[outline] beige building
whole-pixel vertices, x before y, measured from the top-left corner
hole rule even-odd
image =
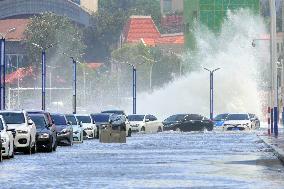
[[[81,0],[81,6],[92,12],[97,12],[98,8],[98,0]]]
[[[171,13],[182,13],[183,11],[183,0],[160,0],[161,12],[162,16],[163,15]]]

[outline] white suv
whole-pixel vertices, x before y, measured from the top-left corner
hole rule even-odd
[[[85,134],[87,138],[94,138],[99,137],[95,135],[97,135],[97,128],[95,122],[94,122],[89,114],[77,114],[75,115],[79,123],[83,125],[82,126],[84,130]]]
[[[0,131],[2,146],[2,156],[9,159],[14,157],[14,139],[13,135],[11,131],[8,131],[8,129],[7,125],[4,120],[2,116],[0,114]]]
[[[18,151],[22,151],[27,154],[35,153],[36,151],[36,128],[34,123],[28,116],[27,112],[23,110],[19,111],[10,111],[6,110],[8,111],[0,111],[0,115],[2,115],[5,121],[8,126],[8,130],[14,130],[16,133],[14,141],[14,145],[16,150]]]

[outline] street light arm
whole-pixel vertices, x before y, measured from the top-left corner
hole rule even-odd
[[[213,72],[220,70],[222,68],[217,68],[212,71]]]
[[[203,69],[208,71],[210,72],[212,71],[207,68],[203,67]]]

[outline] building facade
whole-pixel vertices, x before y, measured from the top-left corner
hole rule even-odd
[[[186,38],[186,46],[191,49],[194,49],[195,46],[193,30],[196,21],[197,24],[201,24],[207,27],[212,31],[216,33],[220,31],[223,21],[226,16],[228,10],[237,10],[241,8],[247,8],[253,11],[254,13],[259,14],[260,12],[260,0],[184,0],[184,5],[183,3],[184,9],[184,22],[185,26],[184,30]]]

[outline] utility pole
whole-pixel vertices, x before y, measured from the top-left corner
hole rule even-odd
[[[273,131],[276,137],[277,135],[278,137],[278,103],[277,98],[278,100],[277,81],[277,63],[276,44],[276,11],[275,0],[269,0],[270,10],[270,20],[271,18],[270,27],[271,55],[272,73],[271,77],[272,81],[272,92],[273,116],[273,122],[274,124]]]

